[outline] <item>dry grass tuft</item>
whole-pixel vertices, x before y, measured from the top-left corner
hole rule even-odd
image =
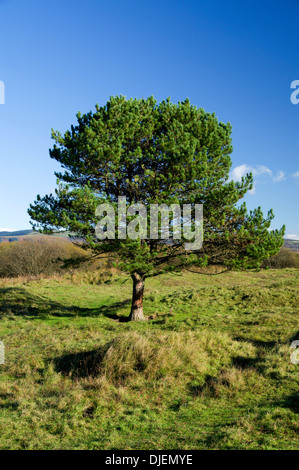
[[[225,364],[230,364],[234,356],[242,355],[246,358],[252,358],[255,354],[255,348],[250,344],[233,341],[230,337],[224,334],[204,331],[195,333],[190,331],[186,332],[150,333],[143,334],[133,331],[120,334],[100,348],[92,351],[64,356],[55,362],[60,372],[75,377],[88,377],[103,376],[112,384],[121,385],[136,381],[141,378],[146,380],[157,381],[163,378],[177,378],[186,386],[192,379],[203,384],[206,375],[216,371]]]

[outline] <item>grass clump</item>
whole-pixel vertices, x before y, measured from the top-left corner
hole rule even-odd
[[[164,377],[178,378],[178,381],[185,383],[189,380],[196,380],[202,383],[208,373],[216,372],[222,366],[229,363],[238,355],[245,359],[254,356],[255,348],[250,344],[234,342],[227,334],[213,333],[207,331],[195,332],[148,333],[143,335],[135,331],[123,333],[98,349],[82,353],[66,355],[56,361],[58,370],[73,377],[102,376],[114,384],[119,385],[134,381],[141,377],[146,380],[157,381]]]

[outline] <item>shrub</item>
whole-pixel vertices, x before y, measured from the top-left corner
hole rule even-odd
[[[269,258],[263,262],[263,267],[266,268],[266,267],[274,269],[293,268],[299,268],[299,254],[295,252],[288,248],[283,247],[278,254]]]
[[[0,245],[0,277],[36,276],[41,275],[51,275],[60,272],[63,264],[62,259],[76,257],[81,257],[86,256],[85,252],[81,249],[71,244],[68,240],[55,238],[45,238],[36,236],[36,238],[9,243],[4,243]]]

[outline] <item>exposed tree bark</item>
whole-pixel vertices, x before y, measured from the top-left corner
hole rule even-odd
[[[145,318],[143,312],[143,303],[144,283],[145,279],[143,277],[136,273],[135,272],[132,276],[133,282],[133,287],[132,304],[131,311],[129,319],[132,321],[140,321],[145,320]]]

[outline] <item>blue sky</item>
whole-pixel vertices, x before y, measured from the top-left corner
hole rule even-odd
[[[245,197],[249,208],[261,206],[264,212],[273,207],[276,217],[272,228],[286,224],[288,237],[299,239],[298,197],[299,193],[299,106],[291,103],[291,82],[299,79],[299,0],[276,2],[263,0],[244,2],[239,0],[129,1],[74,0],[48,1],[0,0],[0,79],[5,85],[5,104],[0,104],[0,228],[13,230],[30,228],[27,209],[38,193],[42,195],[53,191],[56,181],[54,173],[60,166],[49,158],[48,150],[53,144],[50,137],[51,128],[64,132],[74,122],[77,111],[86,112],[94,108],[95,103],[104,104],[110,96],[122,94],[128,97],[145,97],[154,95],[158,101],[169,96],[175,103],[188,97],[193,104],[217,115],[220,120],[232,122],[233,129],[232,177],[237,179],[248,171],[253,171],[255,178],[255,189]]]

